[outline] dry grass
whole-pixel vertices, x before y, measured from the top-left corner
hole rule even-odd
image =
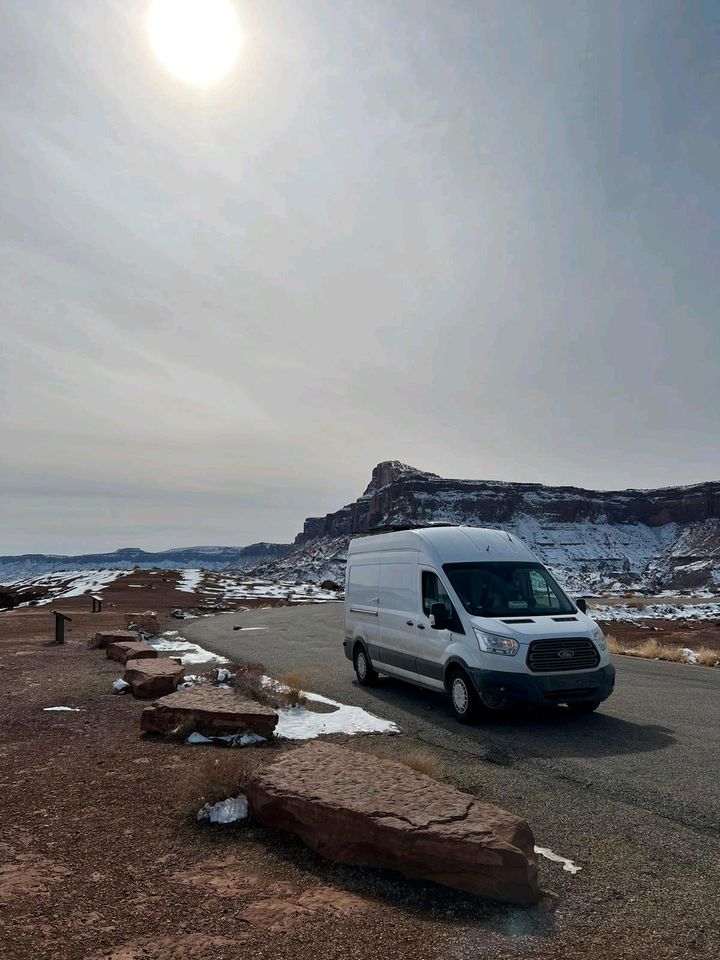
[[[168,739],[177,740],[181,742],[185,741],[192,733],[196,732],[198,724],[196,716],[191,714],[180,722],[178,726],[167,734]]]
[[[287,689],[278,693],[279,696],[283,698],[288,706],[296,706],[303,705],[307,699],[303,696],[302,692],[306,685],[303,675],[297,671],[288,671],[280,676],[279,680]]]
[[[205,803],[213,804],[225,799],[236,796],[242,792],[250,775],[262,760],[257,755],[249,751],[229,750],[213,750],[210,755],[205,755],[197,762],[189,766],[186,780],[178,785],[179,808],[182,815],[195,819],[198,811]]]
[[[720,660],[720,651],[707,647],[702,646],[696,650],[700,663],[706,666],[714,667]]]
[[[402,763],[418,773],[425,775],[434,779],[438,779],[439,771],[439,765],[437,759],[432,755],[428,753],[420,751],[416,751],[406,755],[398,757],[398,761]]]
[[[277,709],[282,707],[303,705],[306,701],[302,691],[306,685],[304,678],[298,671],[290,671],[279,677],[280,689],[263,685],[262,678],[267,675],[266,667],[260,663],[251,663],[240,665],[231,663],[227,665],[227,669],[231,672],[232,676],[229,683],[241,694],[257,702]]]
[[[606,635],[606,639],[608,646],[609,652],[612,654],[622,654],[624,651],[616,637],[610,634]]]
[[[685,662],[682,653],[683,647],[662,643],[654,637],[649,638],[636,646],[630,646],[622,645],[613,635],[606,635],[609,651],[614,654],[650,659],[656,659],[673,662]],[[701,647],[695,650],[700,664],[712,667],[720,660],[720,652],[708,647]]]

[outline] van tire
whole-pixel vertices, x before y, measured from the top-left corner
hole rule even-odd
[[[470,723],[477,719],[481,712],[482,706],[480,699],[474,685],[465,671],[459,667],[455,667],[448,673],[447,682],[447,690],[451,707],[456,718],[461,723]]]
[[[372,665],[367,651],[362,643],[357,643],[354,650],[353,658],[353,662],[358,683],[363,686],[374,686],[378,679],[379,675]]]

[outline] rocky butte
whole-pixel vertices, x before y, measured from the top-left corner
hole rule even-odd
[[[650,592],[666,589],[720,589],[720,482],[644,490],[599,491],[572,487],[554,487],[541,484],[443,478],[396,461],[384,461],[374,468],[369,485],[358,500],[322,517],[308,518],[288,555],[263,565],[257,570],[265,576],[314,581],[329,579],[342,581],[348,544],[353,536],[381,528],[443,522],[504,529],[522,538],[570,590],[635,589]]]

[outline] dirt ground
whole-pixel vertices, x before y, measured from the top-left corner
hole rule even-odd
[[[175,590],[176,576],[167,572],[153,576],[132,573],[105,588],[103,614],[92,615],[88,596],[0,614],[0,802],[4,828],[0,837],[0,955],[6,960],[218,960],[298,958],[464,958],[556,957],[553,910],[494,904],[428,884],[408,882],[394,874],[343,867],[320,859],[292,836],[268,832],[257,826],[201,827],[195,821],[198,766],[214,756],[220,766],[234,762],[238,751],[197,747],[139,735],[139,717],[144,703],[112,693],[112,683],[123,669],[85,644],[95,630],[123,626],[126,612],[153,608],[164,618],[165,628],[182,629],[181,622],[167,617],[171,608],[192,606],[193,596]],[[64,647],[54,646],[51,606],[73,617]],[[261,763],[278,755],[279,745],[248,748]],[[367,736],[360,748],[385,750],[388,742]],[[562,957],[591,957],[581,943],[575,952],[564,943]],[[79,712],[42,712],[49,706],[77,707]],[[602,950],[606,960],[614,957],[612,947]]]
[[[636,621],[598,621],[606,635],[614,636],[622,645],[632,649],[641,646],[644,641],[653,638],[662,644],[680,649],[686,647],[696,650],[702,647],[717,651],[720,659],[720,621],[706,620],[702,621],[692,620],[681,620],[673,621],[650,618]]]
[[[0,841],[0,955],[7,960],[172,960],[229,960],[248,956],[278,959],[310,953],[315,957],[475,957],[479,937],[488,956],[502,956],[507,927],[545,934],[552,926],[551,911],[497,906],[426,884],[411,884],[395,876],[341,867],[321,860],[291,836],[271,834],[259,827],[198,827],[191,814],[197,766],[211,753],[222,764],[231,762],[238,751],[189,746],[139,735],[139,717],[144,703],[112,694],[112,683],[123,669],[85,644],[95,630],[123,626],[126,612],[151,608],[166,616],[173,607],[191,607],[192,596],[175,591],[175,575],[130,574],[104,590],[104,612],[92,615],[88,596],[2,613],[0,623],[0,798],[4,827]],[[54,645],[51,607],[72,616],[64,647]],[[80,712],[42,712],[50,706],[78,707]],[[268,746],[253,749],[271,759],[279,748]],[[166,626],[177,628],[180,621],[167,619]]]

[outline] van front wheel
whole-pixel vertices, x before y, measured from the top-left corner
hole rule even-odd
[[[469,723],[477,718],[481,710],[480,700],[472,682],[463,670],[456,668],[450,674],[447,687],[451,705],[456,718],[460,723]]]
[[[358,682],[364,686],[372,686],[378,681],[378,673],[373,667],[366,651],[363,645],[358,643],[355,648],[353,660],[356,674]]]

